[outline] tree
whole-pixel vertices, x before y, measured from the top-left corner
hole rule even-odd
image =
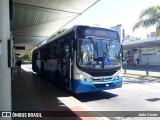
[[[22,57],[23,60],[28,61],[32,61],[32,53],[30,52],[26,54]]]
[[[156,28],[156,33],[158,33],[160,29],[160,5],[155,5],[157,6],[153,6],[146,9],[142,11],[139,17],[139,19],[137,23],[133,26],[133,31],[136,31],[134,30],[140,27],[149,28],[147,27],[154,26],[155,24]]]

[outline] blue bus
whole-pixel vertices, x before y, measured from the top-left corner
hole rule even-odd
[[[122,51],[120,39],[118,32],[113,30],[95,27],[85,26],[74,26],[74,27],[63,33],[53,38],[44,44],[40,46],[33,50],[32,63],[32,67],[33,71],[47,79],[63,87],[76,94],[79,93],[99,91],[113,89],[122,87],[122,73],[121,69],[122,57]]]

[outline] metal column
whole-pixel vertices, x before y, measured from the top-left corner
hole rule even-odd
[[[9,0],[0,0],[0,111],[11,111],[11,70],[8,66],[8,55],[7,42],[9,38],[10,40],[10,31],[9,14]],[[11,118],[0,118],[0,120],[2,119],[5,120],[11,120]]]

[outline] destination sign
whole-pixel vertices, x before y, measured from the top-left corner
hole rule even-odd
[[[79,38],[84,37],[91,36],[102,37],[115,39],[119,39],[119,35],[118,32],[108,29],[101,28],[91,27],[81,27],[83,26],[79,27],[77,30],[77,33]]]

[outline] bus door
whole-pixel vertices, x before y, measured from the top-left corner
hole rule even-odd
[[[71,46],[70,42],[71,44],[70,40],[66,41],[63,41],[62,50],[63,50],[62,59],[63,63],[62,61],[63,65],[62,63],[62,69],[63,79],[62,77],[64,84],[64,85],[67,89],[71,90]]]

